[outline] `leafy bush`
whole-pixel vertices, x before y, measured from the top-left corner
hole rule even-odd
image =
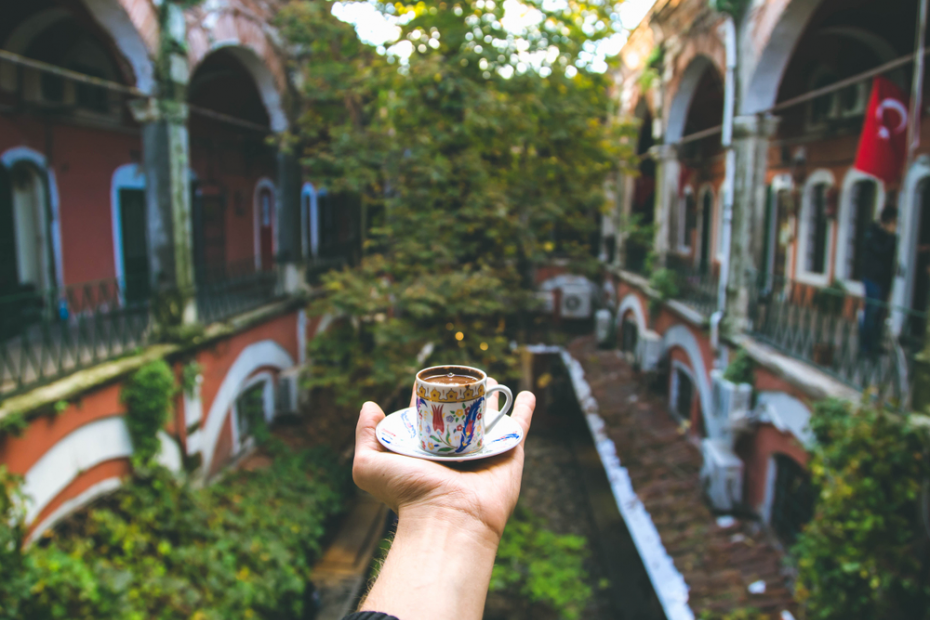
[[[324,451],[281,452],[268,469],[234,473],[222,482],[203,490],[194,490],[161,467],[137,468],[133,481],[89,510],[74,515],[22,555],[21,563],[6,561],[22,541],[21,533],[5,527],[7,522],[21,522],[21,513],[7,507],[0,530],[6,544],[0,554],[0,619],[24,618],[47,619],[59,618],[90,619],[193,618],[200,619],[251,618],[302,619],[308,604],[310,567],[317,555],[326,520],[341,509],[348,473],[331,465],[336,460]]]
[[[734,358],[729,363],[723,375],[723,379],[737,384],[744,383],[754,385],[755,381],[755,362],[744,349],[740,349]]]
[[[591,595],[583,563],[588,554],[586,538],[573,535],[559,535],[542,527],[541,519],[523,506],[519,506],[505,528],[493,570],[490,586],[490,592],[503,592],[526,599],[531,603],[541,603],[554,610],[563,618],[570,620],[579,619]]]
[[[811,620],[836,620],[852,618],[872,618],[917,620],[930,618],[930,584],[927,579],[926,535],[920,514],[921,487],[929,475],[927,424],[914,424],[925,416],[903,417],[890,412],[864,406],[855,412],[848,404],[832,400],[817,404],[810,425],[817,438],[810,465],[813,481],[820,489],[814,518],[806,527],[793,550],[798,566],[797,599],[807,607],[807,618]]]
[[[654,314],[660,310],[662,302],[678,297],[680,293],[677,278],[677,274],[672,270],[665,268],[661,268],[652,272],[649,281],[649,286],[658,293],[659,299],[652,298],[649,305],[650,311]]]
[[[123,386],[120,395],[121,402],[127,407],[126,423],[133,445],[133,461],[136,466],[149,464],[159,453],[160,443],[157,433],[165,426],[172,408],[172,404],[177,388],[173,371],[166,361],[159,359],[147,364],[135,372]]]

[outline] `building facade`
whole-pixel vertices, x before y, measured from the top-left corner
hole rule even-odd
[[[251,444],[237,402],[260,395],[267,417],[297,409],[297,375],[305,360],[307,342],[320,326],[302,311],[320,271],[357,257],[361,247],[360,217],[305,177],[293,152],[280,149],[275,137],[291,128],[297,115],[295,87],[286,67],[287,52],[273,26],[274,3],[239,0],[210,1],[190,6],[150,0],[43,0],[5,4],[0,16],[0,302],[0,463],[24,477],[33,538],[61,517],[121,484],[132,450],[118,393],[127,376],[149,360],[166,358],[185,385],[162,439],[162,460],[171,467],[192,469],[209,479]]]
[[[920,144],[894,181],[887,183],[854,167],[875,75],[889,79],[911,99],[916,87],[927,102],[926,82],[915,81],[920,3],[916,0],[747,0],[735,16],[713,10],[706,0],[659,0],[622,49],[613,85],[621,119],[639,122],[638,173],[619,180],[615,211],[605,218],[606,247],[617,247],[609,261],[618,295],[617,330],[619,345],[645,369],[663,371],[672,413],[687,423],[692,441],[700,442],[705,460],[705,483],[713,503],[722,510],[747,509],[759,516],[787,543],[811,514],[812,498],[806,467],[812,436],[807,424],[814,402],[830,396],[856,401],[864,396],[903,408],[911,405],[915,356],[923,347],[928,285],[930,127],[921,108],[907,111],[904,106],[879,106],[879,126],[894,134],[912,130]],[[865,332],[866,301],[862,275],[868,240],[865,233],[887,204],[898,207],[899,223],[894,275],[886,303],[879,306],[880,332]],[[756,363],[749,389],[723,379],[722,374],[740,349]],[[865,341],[871,335],[882,343],[869,347]]]

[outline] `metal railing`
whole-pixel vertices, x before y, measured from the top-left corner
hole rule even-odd
[[[151,319],[146,276],[139,286],[126,286],[126,280],[110,279],[42,291],[24,289],[19,292],[0,298],[0,394],[8,396],[76,370],[128,353],[147,343],[151,330]]]
[[[922,349],[927,314],[858,297],[835,288],[819,288],[785,278],[768,278],[763,283],[753,276],[750,303],[751,331],[754,337],[794,357],[808,362],[857,390],[868,391],[874,399],[902,408],[909,406],[914,355]]]
[[[226,320],[236,315],[252,310],[283,296],[285,292],[281,275],[281,266],[276,263],[266,266],[257,265],[253,258],[235,263],[215,266],[202,266],[197,268],[196,273],[197,286],[196,297],[198,316],[201,323],[207,324]]]
[[[668,254],[666,261],[667,267],[676,274],[676,282],[679,292],[676,299],[703,315],[708,316],[717,309],[718,283],[718,276],[710,266],[704,267],[696,266],[692,259],[672,254]]]

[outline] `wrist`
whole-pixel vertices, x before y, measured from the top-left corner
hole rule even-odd
[[[471,512],[456,507],[413,504],[399,507],[398,512],[398,533],[403,529],[417,532],[432,531],[436,532],[446,530],[455,532],[458,537],[468,537],[481,546],[492,548],[495,554],[503,532]]]

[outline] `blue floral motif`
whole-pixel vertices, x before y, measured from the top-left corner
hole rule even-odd
[[[485,400],[481,396],[470,405],[466,413],[464,423],[464,428],[462,432],[460,445],[454,452],[461,453],[470,446],[475,437],[475,428],[481,404]]]
[[[401,416],[407,430],[411,438],[413,438],[417,435],[414,427],[410,421],[408,417],[408,412],[404,411]]]
[[[490,443],[495,443],[512,439],[517,439],[521,436],[517,433],[510,433],[494,440]]]

